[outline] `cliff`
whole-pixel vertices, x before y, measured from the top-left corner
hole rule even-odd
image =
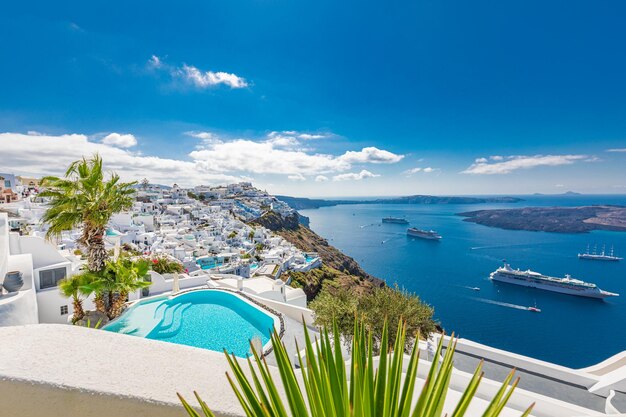
[[[336,285],[342,286],[359,287],[354,289],[360,291],[379,286],[384,286],[384,281],[372,276],[363,270],[354,259],[344,254],[310,229],[299,223],[299,219],[297,214],[285,218],[276,213],[270,212],[257,219],[252,223],[268,228],[296,246],[300,250],[307,252],[317,252],[323,261],[324,268],[304,273],[290,273],[293,281],[303,287],[310,300],[320,291],[324,281],[331,281]]]

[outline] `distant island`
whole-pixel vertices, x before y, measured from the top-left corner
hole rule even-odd
[[[537,193],[532,194],[535,196],[580,196],[584,194],[572,191],[566,191],[568,192],[551,194]]]
[[[597,206],[565,207],[534,207],[515,209],[503,209],[481,210],[457,214],[466,217],[465,221],[472,222],[487,226],[513,230],[541,231],[563,233],[584,233],[596,230],[626,231],[626,206],[615,206],[599,205]]]
[[[477,197],[443,196],[419,195],[384,198],[369,200],[338,200],[314,199],[276,195],[276,198],[286,203],[295,210],[312,209],[331,206],[355,204],[470,204],[493,203],[513,203],[523,201],[522,199],[513,197]]]

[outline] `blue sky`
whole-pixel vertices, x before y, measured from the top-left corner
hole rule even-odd
[[[60,172],[64,164],[81,155],[100,151],[110,167],[130,179],[146,177],[159,183],[206,184],[248,179],[271,192],[306,196],[519,193],[577,191],[595,193],[626,193],[626,56],[622,49],[626,34],[626,3],[620,1],[508,2],[486,1],[335,1],[231,0],[192,2],[48,2],[4,5],[0,18],[0,156],[0,171],[35,175]]]

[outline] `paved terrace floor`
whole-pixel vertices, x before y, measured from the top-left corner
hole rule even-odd
[[[296,341],[297,339],[300,349],[304,349],[305,341],[303,326],[300,322],[283,315],[285,330],[282,340],[287,350],[290,359],[295,362],[295,356],[297,352],[295,340]],[[265,358],[268,364],[276,366],[277,365],[274,351]],[[320,338],[316,330],[309,328],[309,334],[312,340],[316,337]]]
[[[591,393],[584,387],[572,384],[522,369],[517,368],[516,375],[520,377],[519,387],[525,390],[564,401],[596,411],[605,412],[606,398]],[[485,359],[483,366],[486,378],[496,381],[503,381],[511,370],[513,368],[503,363],[490,361]],[[482,358],[466,353],[457,350],[455,353],[454,363],[454,367],[464,372],[473,373]],[[626,394],[619,398],[621,406],[616,405],[617,401],[614,398],[613,403],[620,411],[626,411]]]

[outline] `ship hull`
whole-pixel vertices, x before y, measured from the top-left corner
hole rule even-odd
[[[415,232],[412,232],[408,231],[407,234],[408,236],[413,237],[429,240],[439,241],[441,238],[440,236],[436,236],[420,234]]]
[[[406,220],[402,219],[395,219],[383,218],[382,221],[382,223],[399,224],[406,224],[410,223]]]
[[[579,254],[578,257],[579,259],[588,260],[605,261],[614,262],[622,260],[623,259],[619,257],[603,256],[597,256],[591,255]]]
[[[491,274],[489,278],[495,281],[502,282],[519,286],[532,288],[564,294],[590,298],[603,299],[608,297],[615,296],[615,294],[608,293],[600,290],[576,289],[547,284],[542,282],[537,282],[531,278],[525,279],[513,278],[496,272]]]

